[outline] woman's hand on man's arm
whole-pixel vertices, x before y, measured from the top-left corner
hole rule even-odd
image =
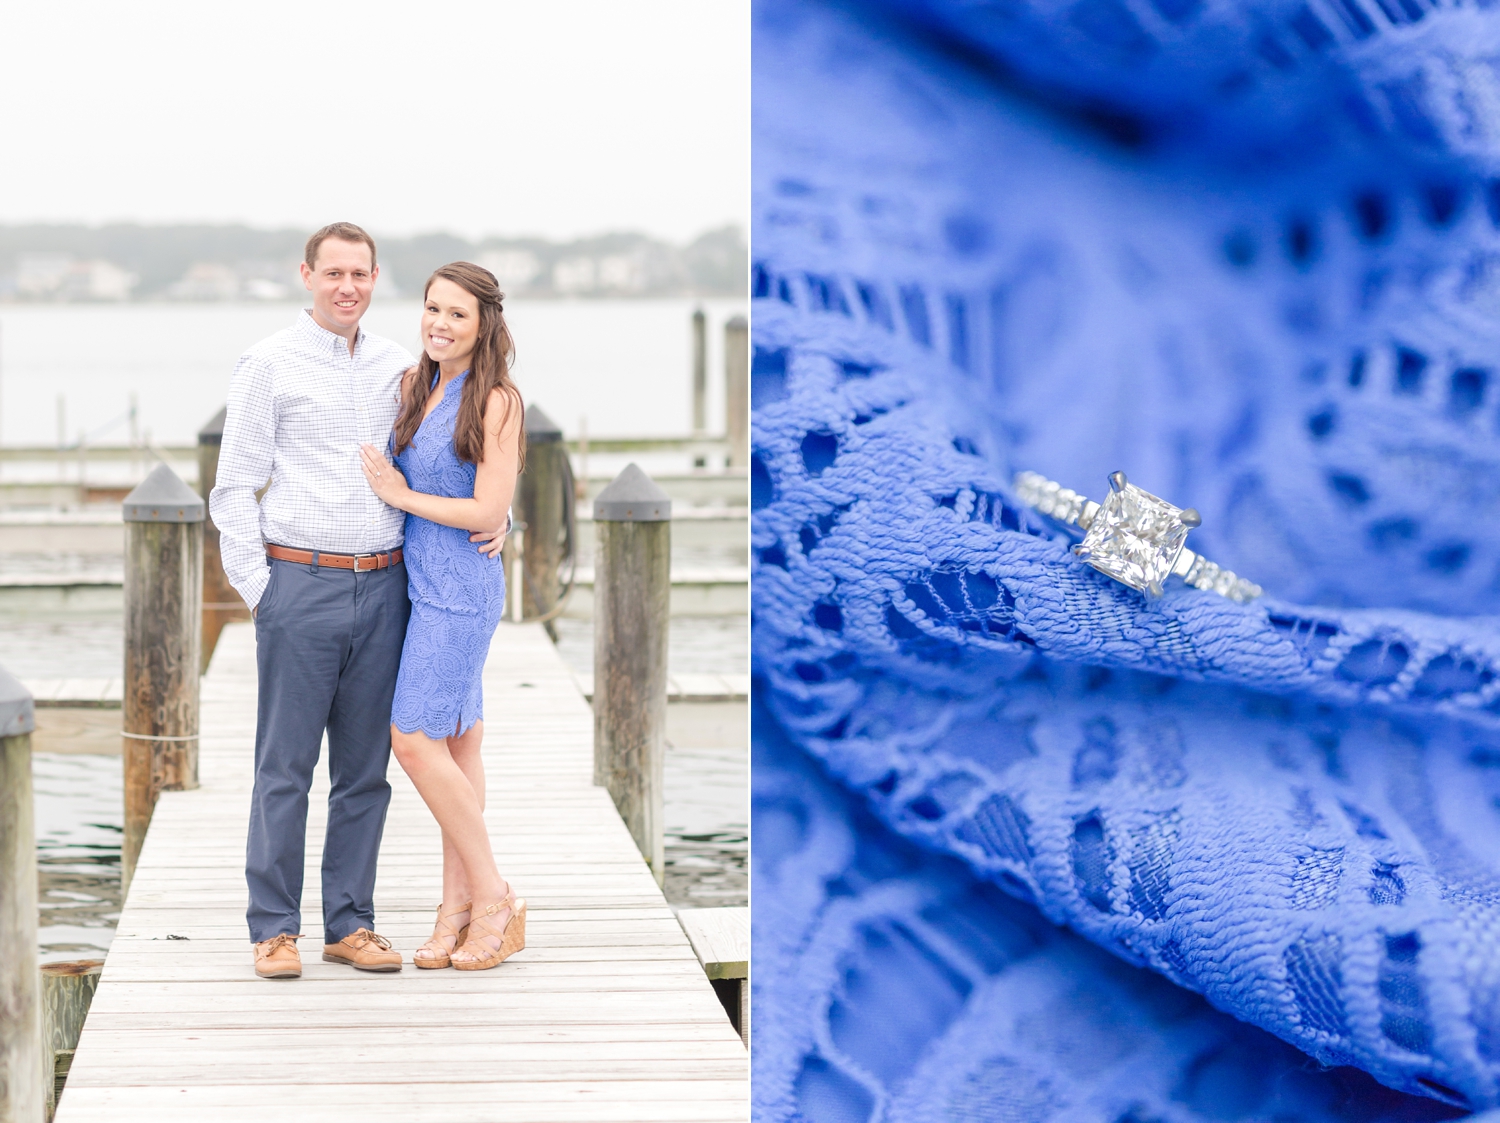
[[[387,461],[376,447],[365,443],[361,448],[361,467],[369,485],[378,498],[390,506],[405,511],[411,491],[404,476],[399,469]]]

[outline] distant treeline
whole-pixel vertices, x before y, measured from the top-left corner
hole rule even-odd
[[[0,300],[187,300],[282,299],[296,295],[296,269],[309,230],[261,230],[239,225],[106,226],[62,225],[0,226]],[[636,234],[609,234],[563,243],[533,238],[469,240],[446,234],[377,238],[384,291],[415,296],[432,269],[452,260],[473,260],[493,270],[508,293],[532,295],[627,296],[695,295],[744,296],[747,290],[748,255],[741,230],[733,225],[705,233],[684,247]]]

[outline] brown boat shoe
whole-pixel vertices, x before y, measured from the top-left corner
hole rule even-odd
[[[281,934],[270,939],[254,944],[255,970],[259,977],[268,979],[297,978],[302,974],[300,955],[295,942],[301,935]]]
[[[368,929],[360,928],[336,944],[325,944],[322,957],[325,962],[345,963],[361,970],[380,972],[396,972],[402,969],[402,955],[393,949],[388,941]]]

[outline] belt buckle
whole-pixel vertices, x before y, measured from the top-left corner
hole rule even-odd
[[[379,563],[379,552],[361,555],[354,555],[354,568],[355,572],[361,572],[380,568]],[[368,559],[370,563],[368,567],[361,566],[361,562]]]

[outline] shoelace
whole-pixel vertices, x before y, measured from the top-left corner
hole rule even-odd
[[[269,956],[275,953],[285,946],[291,946],[295,950],[295,940],[302,938],[301,934],[293,935],[284,933],[276,936],[262,946],[261,951],[262,956]]]
[[[350,937],[356,940],[355,947],[360,948],[372,942],[382,950],[391,950],[391,944],[384,938],[366,929],[360,928]]]

